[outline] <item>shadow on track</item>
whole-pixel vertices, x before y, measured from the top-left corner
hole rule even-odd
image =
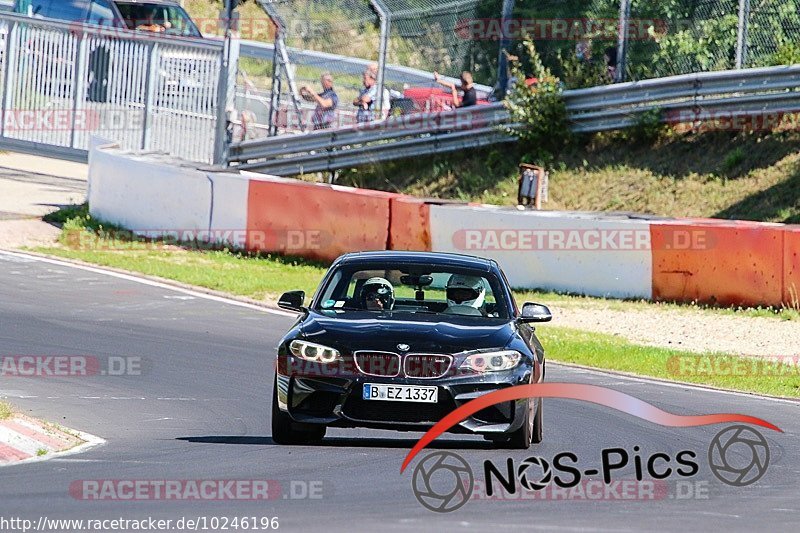
[[[342,448],[346,447],[359,448],[396,448],[411,449],[416,443],[417,439],[362,438],[336,437],[326,437],[321,443],[309,445],[315,447],[327,447]],[[177,437],[176,440],[193,443],[247,445],[279,446],[271,437],[247,436],[191,436],[187,437]],[[493,449],[499,446],[490,442],[463,440],[436,440],[426,448],[439,449]]]

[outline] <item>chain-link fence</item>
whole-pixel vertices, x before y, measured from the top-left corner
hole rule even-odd
[[[284,66],[278,49],[273,57],[242,58],[238,109],[244,109],[257,127],[249,129],[251,137],[309,129],[316,102],[299,94],[303,86],[314,92],[322,91],[320,75],[330,71],[339,100],[334,127],[354,123],[356,109],[352,102],[363,86],[362,71],[369,65],[396,65],[418,70],[417,77],[405,79],[394,70],[377,81],[386,88],[381,94],[384,109],[374,117],[386,117],[399,102],[416,111],[447,109],[449,94],[433,82],[432,70],[456,80],[462,70],[471,71],[477,84],[495,88],[502,79],[499,62],[501,41],[505,40],[509,54],[524,59],[523,39],[532,38],[545,64],[571,88],[697,72],[795,63],[800,61],[800,0],[537,0],[255,0],[243,6],[256,7],[273,22],[272,41],[286,45],[288,60]],[[432,109],[433,95],[443,98]],[[249,20],[243,26],[244,39],[250,26]],[[356,58],[346,63],[335,59],[343,57]],[[301,58],[294,59],[299,50],[304,51]],[[486,90],[480,97],[492,99]]]
[[[580,7],[561,3],[560,16],[568,20],[572,17],[583,17],[583,41],[599,60],[606,61],[607,55],[625,65],[623,80],[638,80],[687,73],[797,63],[800,58],[800,0],[666,0],[655,2],[644,0],[594,0],[585,4],[583,13]],[[562,43],[555,46],[562,54],[562,62],[556,62],[552,53],[548,58],[551,66],[557,70],[563,67],[563,59],[573,53],[569,48],[576,43]],[[620,23],[627,29],[624,44],[619,39]],[[629,6],[627,12],[622,8],[626,2]],[[574,6],[578,11],[566,12]]]

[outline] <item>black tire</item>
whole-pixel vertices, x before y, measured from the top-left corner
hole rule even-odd
[[[534,423],[532,435],[532,443],[538,444],[542,442],[543,438],[543,399],[539,398],[537,402],[537,408]]]
[[[298,445],[319,443],[324,437],[326,433],[326,426],[322,425],[301,424],[293,421],[289,415],[279,409],[277,397],[277,379],[275,380],[273,393],[271,415],[272,440],[278,444],[285,445]]]
[[[520,449],[527,450],[532,442],[534,434],[535,426],[537,415],[532,414],[532,410],[531,407],[534,403],[533,399],[528,399],[529,407],[526,411],[522,426],[511,434],[508,443],[508,447],[515,449]]]

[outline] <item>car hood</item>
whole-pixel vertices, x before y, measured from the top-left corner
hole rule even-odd
[[[398,352],[397,344],[408,344],[410,352],[457,353],[472,349],[504,348],[515,331],[512,323],[506,319],[427,314],[394,313],[379,314],[368,312],[332,312],[312,313],[304,320],[300,330],[306,340],[330,346],[345,352],[365,349]]]

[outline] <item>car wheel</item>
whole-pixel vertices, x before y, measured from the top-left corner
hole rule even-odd
[[[528,408],[525,413],[525,417],[522,425],[519,429],[512,433],[508,442],[510,448],[517,449],[528,449],[533,439],[536,422],[536,418],[538,417],[538,413],[534,413],[534,405],[537,403],[532,398],[528,400]]]
[[[537,408],[535,417],[534,422],[532,434],[532,442],[537,444],[542,442],[543,438],[543,414],[542,410],[543,406],[543,399],[539,398],[537,401]]]
[[[287,445],[291,445],[312,444],[320,442],[324,437],[326,433],[326,426],[320,425],[301,424],[293,421],[290,416],[282,411],[278,406],[277,393],[277,378],[276,380],[273,392],[271,416],[272,440],[278,444]]]

